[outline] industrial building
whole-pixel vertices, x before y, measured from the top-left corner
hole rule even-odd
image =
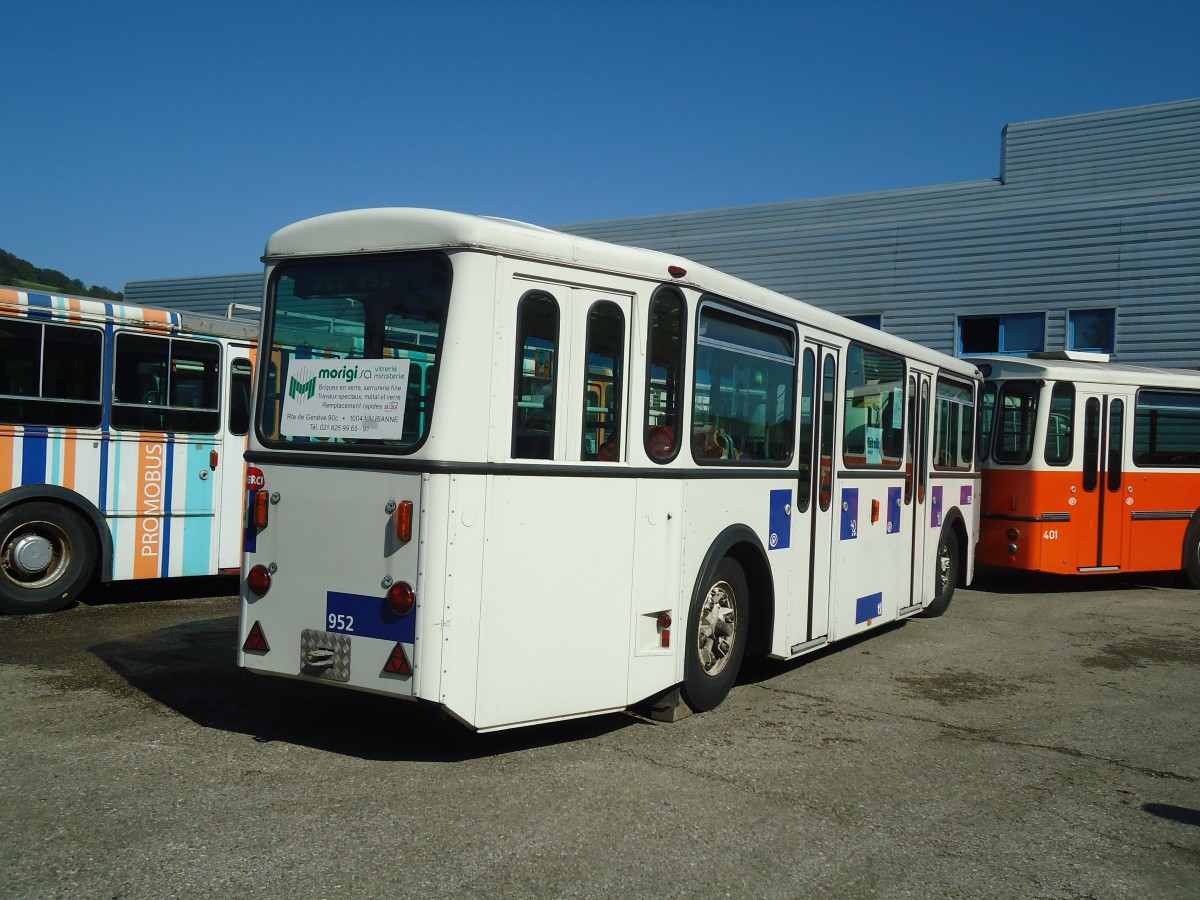
[[[954,355],[1072,349],[1108,352],[1123,363],[1200,368],[1200,98],[1007,125],[1001,132],[998,178],[854,195],[553,226],[574,234],[678,254]],[[262,273],[127,283],[128,301],[224,315],[229,304],[258,304]]]

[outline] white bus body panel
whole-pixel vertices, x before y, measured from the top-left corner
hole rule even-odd
[[[270,650],[265,653],[241,650],[238,663],[248,669],[292,677],[325,680],[368,691],[415,697],[422,670],[414,664],[412,677],[382,673],[396,642],[402,643],[411,662],[423,651],[416,625],[425,618],[424,603],[433,605],[432,619],[440,623],[440,590],[432,590],[427,598],[419,576],[420,516],[415,514],[412,540],[400,543],[395,536],[394,514],[386,510],[389,501],[413,500],[415,508],[422,506],[422,476],[411,474],[384,474],[348,469],[337,469],[337,477],[321,477],[323,470],[264,464],[264,489],[280,499],[269,507],[270,522],[247,542],[246,570],[259,563],[274,568],[270,590],[260,598],[243,589],[243,642],[253,621],[260,623]],[[350,646],[348,673],[306,671],[302,661],[302,634],[305,630],[336,635]],[[386,579],[409,582],[417,592],[418,608],[400,621],[385,612]]]

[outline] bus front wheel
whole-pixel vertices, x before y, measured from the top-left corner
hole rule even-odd
[[[89,528],[77,514],[63,506],[47,502],[32,502],[15,506],[0,513],[0,611],[17,614],[50,612],[66,606],[80,594],[89,581],[94,570],[96,557]]]
[[[958,578],[960,550],[958,536],[953,526],[948,523],[940,531],[935,561],[935,590],[934,599],[919,614],[924,617],[937,617],[945,613],[953,597]]]
[[[683,694],[688,706],[698,712],[712,710],[724,700],[736,680],[745,651],[749,630],[747,584],[743,570],[735,560],[725,557],[704,581],[694,597],[689,612],[685,650]]]
[[[1192,518],[1185,533],[1184,544],[1184,568],[1194,588],[1200,589],[1200,513]]]

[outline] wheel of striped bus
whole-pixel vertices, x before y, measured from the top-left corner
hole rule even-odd
[[[65,607],[77,598],[89,581],[95,568],[96,555],[90,529],[77,514],[64,506],[49,502],[28,502],[0,511],[0,611],[13,614],[50,612]]]

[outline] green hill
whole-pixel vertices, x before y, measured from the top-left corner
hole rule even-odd
[[[56,270],[35,267],[27,261],[0,249],[0,284],[26,289],[78,295],[109,300],[124,300],[124,294],[97,285],[87,286],[77,279],[72,279]]]

